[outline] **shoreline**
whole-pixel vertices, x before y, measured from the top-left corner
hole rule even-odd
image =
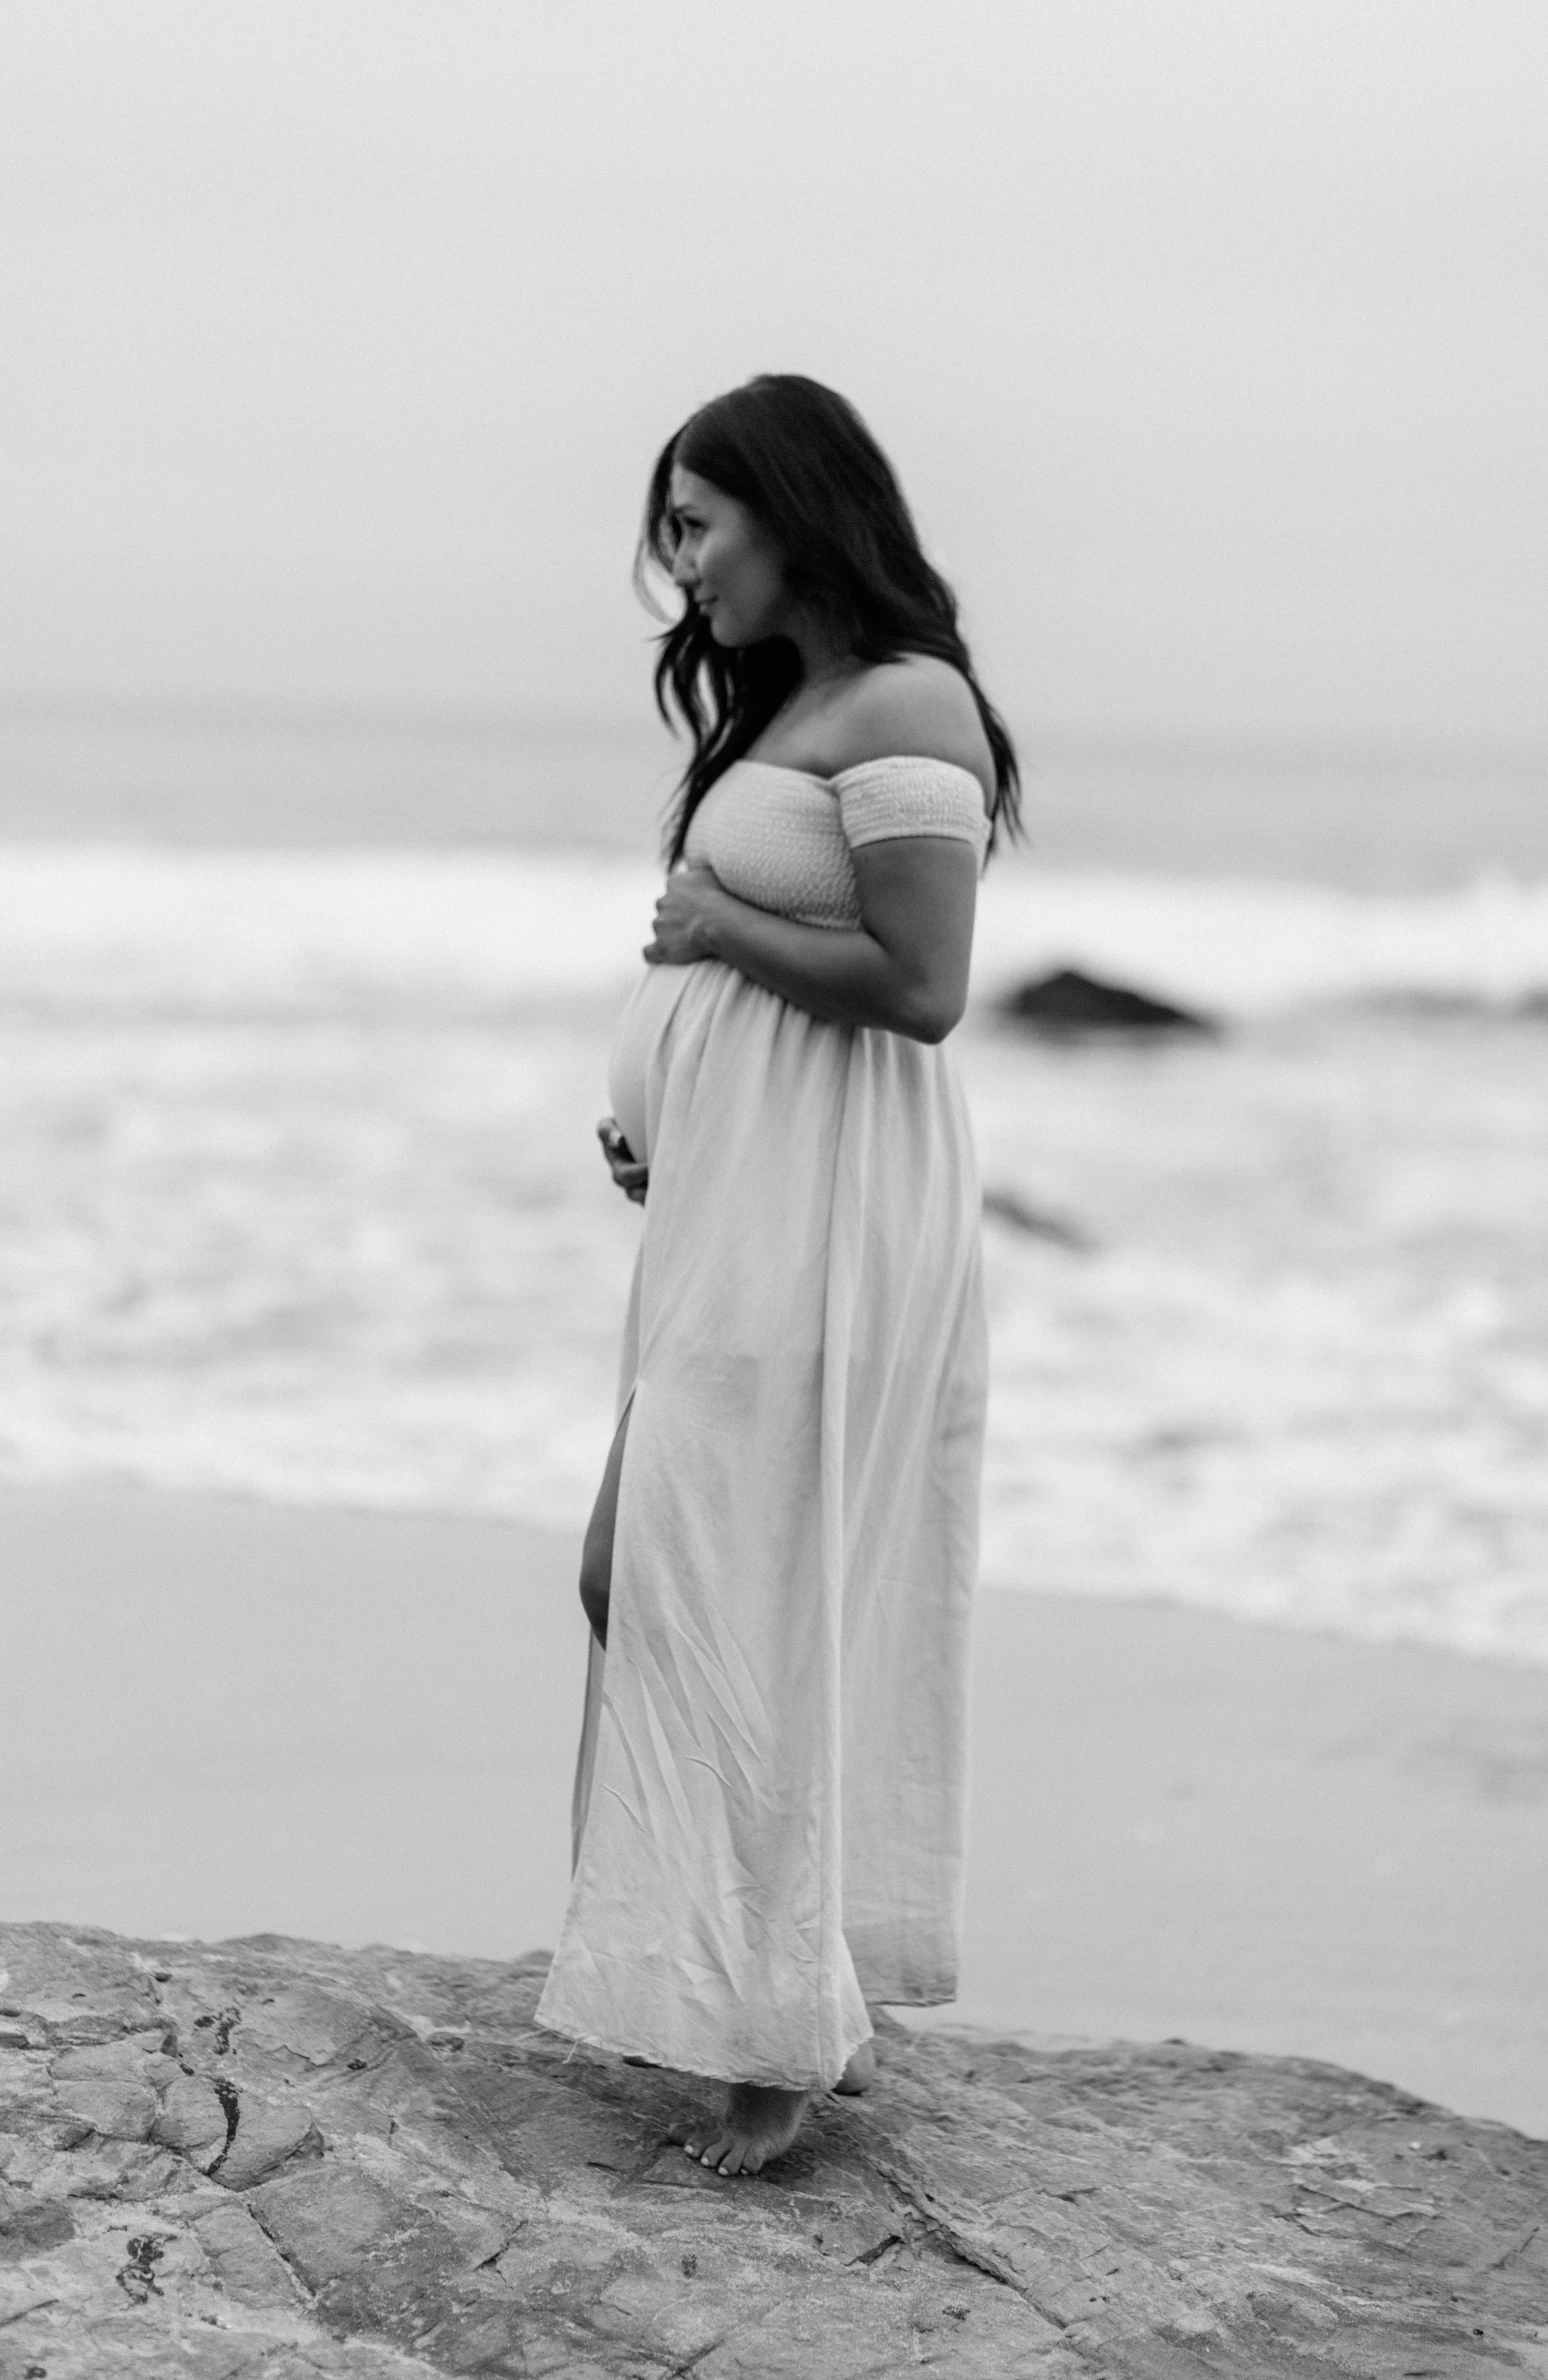
[[[1479,1656],[1272,1629],[1155,1602],[1106,1603],[985,1588],[979,1598],[973,1737],[973,1807],[961,1998],[908,2019],[1054,2038],[1192,2039],[1215,2048],[1329,2059],[1476,2115],[1548,2136],[1548,1849],[1548,1671]],[[501,1958],[553,1942],[567,1887],[569,1798],[585,1652],[572,1537],[502,1521],[371,1514],[116,1486],[0,1487],[0,1572],[10,1585],[8,1659],[0,1680],[0,1793],[11,1816],[0,1851],[0,1916],[104,1926],[128,1935],[213,1939],[262,1931]]]

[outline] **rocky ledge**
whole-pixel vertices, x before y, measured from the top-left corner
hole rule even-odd
[[[484,2374],[767,2380],[912,2373],[1043,2376],[1548,2374],[1548,2147],[1321,2064],[1215,2054],[1183,2044],[1050,2049],[959,2033],[883,2031],[875,2093],[818,2107],[797,2150],[768,2176],[725,2182],[689,2164],[672,2138],[706,2086],[567,2047],[532,2025],[545,1957],[506,1964],[332,1948],[266,1936],[209,1946],[127,1941],[90,1929],[0,1927],[0,2373],[4,2380],[156,2380]]]

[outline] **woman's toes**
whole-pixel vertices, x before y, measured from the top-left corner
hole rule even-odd
[[[753,2152],[753,2144],[735,2133],[727,2132],[710,2141],[702,2150],[695,2148],[690,2151],[704,2167],[728,2178],[757,2169],[748,2161]]]

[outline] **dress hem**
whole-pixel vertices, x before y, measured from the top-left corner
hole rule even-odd
[[[833,2077],[825,2078],[803,2075],[773,2077],[765,2070],[754,2073],[726,2074],[707,2074],[698,2069],[674,2066],[647,2047],[641,2040],[604,2037],[559,2024],[536,2013],[533,2020],[539,2029],[575,2045],[626,2058],[640,2058],[666,2072],[678,2072],[708,2081],[825,2093],[832,2091],[850,2059],[861,2046],[874,2039],[874,2028],[869,2028],[847,2048]]]

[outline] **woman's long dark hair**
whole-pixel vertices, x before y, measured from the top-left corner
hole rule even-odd
[[[757,518],[780,550],[790,591],[828,613],[858,660],[874,665],[917,652],[945,659],[961,673],[973,693],[995,764],[990,850],[1000,829],[1020,833],[1019,774],[1011,736],[975,679],[952,591],[926,558],[894,472],[856,410],[843,397],[803,375],[762,375],[704,405],[668,440],[652,473],[635,570],[646,600],[651,564],[670,573],[676,544],[670,497],[670,472],[679,464],[739,501]],[[693,814],[716,779],[748,750],[801,679],[799,656],[790,641],[777,637],[741,649],[720,646],[691,596],[680,618],[662,635],[655,673],[656,702],[669,726],[676,711],[694,744],[667,827],[668,860],[680,859]]]

